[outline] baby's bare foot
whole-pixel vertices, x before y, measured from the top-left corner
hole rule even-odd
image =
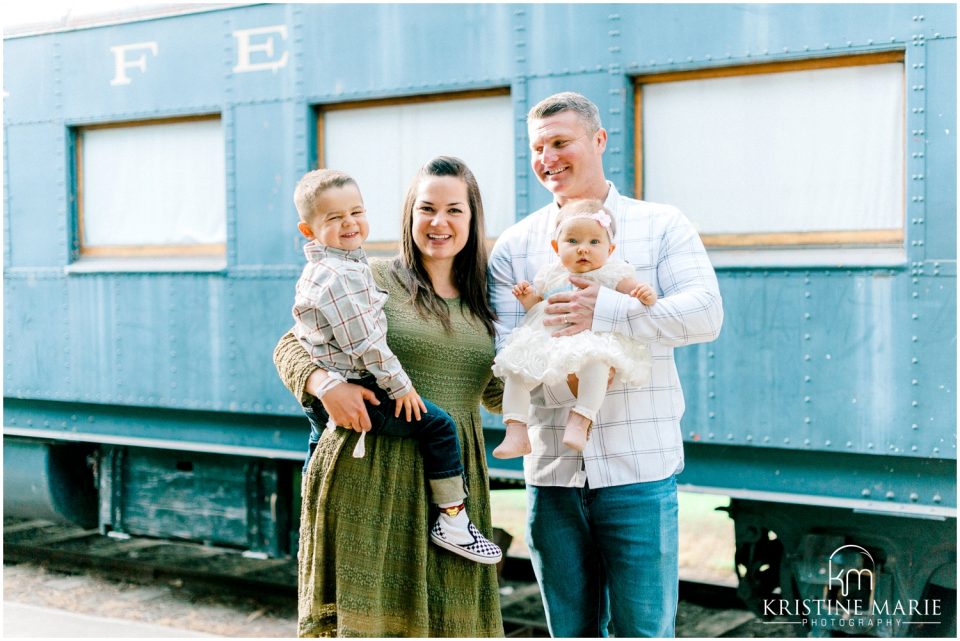
[[[502,443],[493,450],[493,457],[500,459],[506,459],[519,457],[530,453],[532,449],[528,436],[526,424],[514,421],[508,421],[506,425],[506,434]]]

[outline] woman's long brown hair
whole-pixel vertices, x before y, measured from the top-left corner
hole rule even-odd
[[[409,188],[404,202],[402,216],[401,253],[392,263],[391,272],[405,287],[418,314],[425,318],[433,316],[438,319],[449,334],[452,330],[447,304],[434,290],[429,276],[423,264],[422,253],[414,242],[412,230],[415,203],[420,182],[423,178],[431,176],[451,176],[462,180],[466,186],[471,217],[468,240],[463,249],[454,257],[453,280],[460,294],[460,306],[467,307],[474,317],[480,320],[490,335],[494,334],[493,322],[495,315],[487,299],[487,257],[484,243],[485,233],[483,210],[479,187],[473,174],[463,161],[456,157],[440,156],[431,160],[420,169]]]

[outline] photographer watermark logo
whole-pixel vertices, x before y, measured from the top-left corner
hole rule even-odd
[[[810,579],[804,584],[807,594],[818,594],[822,590],[822,598],[782,599],[764,599],[763,616],[780,617],[786,620],[764,621],[765,624],[805,625],[811,628],[854,631],[867,629],[888,628],[910,625],[939,624],[942,610],[940,599],[906,600],[894,600],[877,593],[880,568],[870,552],[859,545],[849,544],[838,547],[827,559],[826,568],[820,567],[819,575],[826,574],[826,585],[821,580]]]
[[[828,590],[837,587],[841,596],[847,599],[851,594],[851,577],[856,577],[856,592],[868,590],[871,595],[874,591],[875,563],[869,552],[861,546],[851,544],[838,547],[828,559]],[[834,576],[834,560],[844,549],[855,549],[869,561],[870,568],[859,569],[840,566]],[[864,587],[864,578],[868,579],[867,587]]]

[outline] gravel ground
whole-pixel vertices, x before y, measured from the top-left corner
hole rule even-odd
[[[125,582],[91,573],[72,574],[47,569],[43,563],[27,563],[11,564],[6,562],[3,571],[5,601],[58,609],[85,614],[153,624],[227,637],[248,638],[292,638],[296,636],[296,603],[292,600],[278,600],[265,594],[263,599],[188,591],[175,584]],[[678,610],[677,633],[680,638],[729,636],[745,638],[803,636],[802,631],[793,626],[764,624],[747,612],[734,610],[719,610],[682,602]],[[505,613],[516,617],[543,616],[535,586],[525,585],[517,588],[527,593],[529,598],[518,601]]]
[[[146,585],[109,579],[92,573],[72,574],[49,570],[41,563],[22,563],[14,565],[5,562],[3,570],[4,600],[14,602],[98,616],[129,620],[203,632],[224,637],[266,637],[283,638],[296,636],[296,602],[292,599],[288,602],[187,591],[174,584],[153,583]]]

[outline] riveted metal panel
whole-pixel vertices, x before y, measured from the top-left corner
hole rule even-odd
[[[511,72],[511,5],[450,4],[408,5],[386,4],[369,5],[337,4],[315,4],[303,7],[304,19],[303,37],[306,61],[303,71],[307,90],[313,101],[324,102],[371,97],[433,93],[473,87],[491,87],[508,85]]]
[[[61,51],[61,82],[63,86],[63,117],[72,122],[81,123],[152,117],[158,115],[186,114],[217,111],[223,99],[225,79],[224,60],[231,54],[224,49],[223,19],[219,13],[213,12],[76,31],[57,36]],[[118,66],[118,59],[126,62]]]
[[[165,449],[223,453],[228,455],[261,456],[301,461],[307,449],[309,426],[301,411],[296,417],[274,417],[266,419],[262,416],[228,411],[218,412],[111,405],[12,399],[8,397],[5,401],[4,414],[5,431],[14,430],[18,436],[36,438],[46,433],[54,440],[101,443]]]
[[[805,331],[811,335],[805,346],[802,363],[797,363],[813,380],[806,395],[803,420],[810,423],[809,442],[797,443],[797,448],[873,453],[902,452],[901,437],[909,405],[900,394],[891,394],[889,390],[904,389],[908,375],[900,324],[907,304],[903,278],[896,278],[897,271],[879,270],[872,272],[820,271],[811,273],[805,280]]]
[[[721,292],[724,297],[725,323],[721,336],[715,343],[677,350],[676,357],[688,407],[682,423],[687,442],[718,443],[880,455],[955,458],[955,280],[951,277],[912,279],[902,270],[875,270],[763,271],[725,270],[720,272]]]
[[[529,18],[528,43],[525,50],[531,72],[537,75],[555,75],[578,74],[607,71],[607,65],[615,59],[620,40],[633,38],[631,33],[621,38],[611,32],[622,30],[620,15],[624,9],[630,8],[604,4],[535,4],[528,6]]]
[[[230,410],[255,413],[275,413],[279,405],[288,408],[287,413],[300,412],[299,408],[275,376],[264,377],[260,373],[265,371],[273,373],[272,353],[278,338],[293,325],[291,314],[295,277],[268,278],[252,275],[249,279],[232,279],[227,286],[227,299],[225,309],[226,322],[224,350],[226,374],[229,381]]]
[[[66,295],[63,300],[65,345],[68,378],[60,383],[71,398],[96,402],[120,402],[130,384],[150,378],[149,355],[144,355],[141,361],[125,366],[121,356],[124,350],[131,352],[132,358],[146,349],[137,350],[128,337],[130,327],[140,327],[140,338],[145,341],[142,345],[153,345],[146,335],[151,332],[146,322],[130,323],[121,312],[124,301],[129,307],[137,305],[134,298],[128,301],[118,300],[118,292],[113,279],[91,277],[63,279]],[[48,386],[50,394],[56,391],[56,384]]]
[[[69,321],[65,279],[55,272],[31,272],[23,278],[4,276],[4,396],[18,398],[51,398],[72,399],[70,345],[68,325]]]
[[[237,105],[233,112],[235,130],[244,134],[235,137],[235,183],[236,263],[245,265],[296,264],[304,260],[299,241],[302,237],[296,228],[298,220],[292,196],[297,180],[307,169],[303,153],[308,139],[306,109],[290,102]]]
[[[623,29],[630,36],[624,39],[624,52],[629,69],[640,68],[646,73],[657,70],[673,70],[695,65],[761,62],[787,55],[829,55],[852,50],[856,47],[886,45],[907,40],[912,27],[910,7],[899,5],[874,6],[869,13],[853,5],[823,5],[812,10],[809,4],[707,4],[671,5],[647,5],[646,10],[624,12]]]
[[[904,321],[903,334],[899,339],[908,348],[909,388],[905,385],[901,388],[904,402],[909,404],[907,426],[900,428],[906,436],[905,442],[906,452],[930,458],[956,459],[957,420],[956,359],[957,349],[956,322],[956,275],[941,275],[935,263],[924,269],[925,274],[912,278],[908,289],[911,313],[908,321]]]
[[[62,105],[62,87],[60,82],[61,48],[59,43],[37,37],[4,41],[3,87],[4,95],[3,114],[4,124],[47,121],[56,117]]]
[[[687,407],[682,423],[687,441],[787,447],[796,440],[802,441],[809,427],[802,422],[802,398],[809,383],[800,370],[802,360],[803,292],[802,277],[794,272],[747,272],[725,273],[721,281],[721,294],[724,298],[725,315],[724,328],[719,339],[711,344],[676,349],[675,353]]]
[[[794,447],[780,448],[759,448],[698,443],[686,445],[686,466],[678,481],[695,489],[720,488],[724,494],[738,498],[759,499],[765,493],[784,502],[842,506],[877,512],[903,513],[918,506],[928,506],[927,514],[943,516],[956,508],[956,461],[910,457],[861,455],[844,452],[819,452],[798,450]]]
[[[229,319],[224,308],[226,301],[226,279],[216,276],[195,274],[178,278],[167,292],[169,308],[165,317],[167,343],[155,350],[167,360],[166,370],[169,374],[167,388],[173,406],[191,409],[222,409],[228,401],[227,387],[230,382],[225,375],[221,347]]]
[[[8,126],[5,131],[9,157],[17,159],[5,168],[8,178],[5,200],[9,218],[10,266],[15,267],[64,265],[67,260],[67,197],[65,159],[67,146],[65,129],[61,123],[38,123]]]
[[[956,214],[957,192],[956,168],[957,130],[956,98],[957,94],[957,76],[954,68],[957,57],[956,37],[936,37],[937,32],[926,43],[927,77],[936,78],[935,82],[926,82],[927,92],[923,126],[927,133],[924,147],[925,161],[921,169],[907,172],[912,176],[919,175],[924,186],[927,206],[925,214],[912,218],[919,218],[926,228],[927,259],[939,259],[956,260],[957,218]]]

